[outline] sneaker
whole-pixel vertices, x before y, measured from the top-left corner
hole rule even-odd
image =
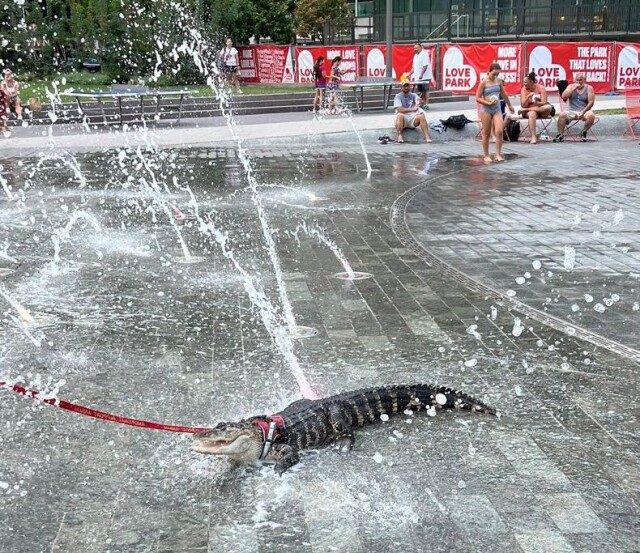
[[[558,134],[553,140],[554,143],[560,142],[564,142],[564,135],[562,134]]]
[[[385,135],[378,137],[378,143],[381,144],[387,144],[391,142],[391,138],[389,136]]]
[[[580,139],[582,142],[586,142],[587,140],[587,131],[585,131],[583,130],[580,134]]]

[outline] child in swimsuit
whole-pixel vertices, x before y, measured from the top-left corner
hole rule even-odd
[[[501,151],[503,140],[503,118],[500,103],[501,98],[504,100],[505,104],[512,114],[515,111],[507,95],[504,90],[504,84],[502,80],[498,78],[501,68],[499,64],[493,63],[490,67],[487,76],[483,79],[478,88],[476,96],[477,103],[481,105],[482,143],[483,149],[484,161],[489,162],[493,161],[489,153],[489,141],[492,130],[495,136],[496,144],[495,161],[504,161]]]

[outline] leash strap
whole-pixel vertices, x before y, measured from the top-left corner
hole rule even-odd
[[[4,388],[12,391],[19,395],[53,406],[94,418],[121,424],[143,428],[166,431],[184,433],[195,433],[209,430],[211,428],[171,425],[119,416],[79,405],[60,399],[48,397],[40,397],[40,392],[15,384],[11,384],[0,381],[0,388]]]
[[[264,460],[268,454],[271,448],[276,430],[276,423],[272,420],[269,424],[268,430],[265,438],[262,452],[259,459]]]

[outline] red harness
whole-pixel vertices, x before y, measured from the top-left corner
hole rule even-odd
[[[263,449],[259,459],[264,460],[269,452],[274,441],[283,434],[281,431],[285,429],[285,424],[283,418],[277,415],[271,415],[262,420],[258,419],[250,421],[261,429],[263,436]]]

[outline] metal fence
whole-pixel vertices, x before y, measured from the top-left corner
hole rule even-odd
[[[484,8],[461,11],[457,10],[397,13],[393,14],[393,41],[470,39],[499,37],[554,36],[579,35],[598,38],[605,36],[617,37],[640,34],[640,0],[628,0],[627,2],[609,6],[584,5],[532,7],[525,5],[507,8]],[[331,44],[345,43],[354,39],[359,42],[378,42],[386,40],[385,31],[385,14],[375,14],[368,17],[359,17],[355,28],[336,27],[329,22],[325,29],[325,42]]]

